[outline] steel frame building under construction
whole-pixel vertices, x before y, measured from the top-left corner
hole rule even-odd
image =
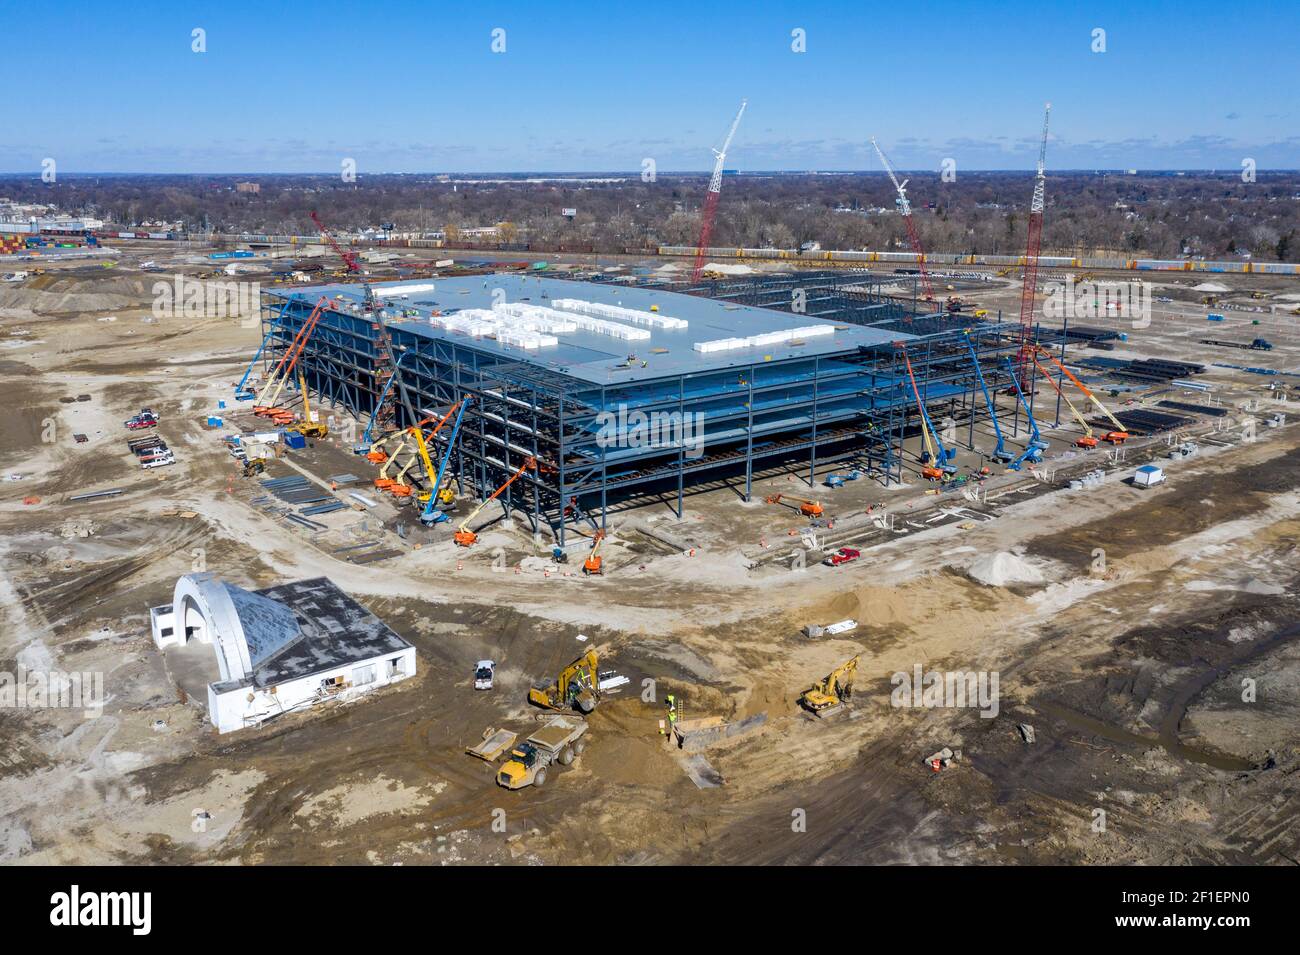
[[[517,512],[564,547],[566,526],[588,523],[602,528],[610,510],[653,500],[672,500],[680,517],[686,493],[726,480],[751,495],[755,475],[797,470],[813,485],[819,468],[838,463],[857,466],[885,480],[904,478],[903,440],[920,430],[916,393],[953,441],[974,445],[976,422],[989,416],[971,358],[972,345],[991,393],[1010,388],[1009,358],[1019,342],[1019,325],[932,313],[913,314],[904,296],[884,294],[899,278],[839,271],[754,277],[702,283],[684,295],[663,285],[576,281],[524,274],[500,274],[375,285],[375,310],[367,310],[363,285],[352,283],[262,291],[263,363],[269,366],[290,344],[319,302],[326,302],[298,365],[315,399],[370,423],[385,409],[379,428],[413,424],[470,397],[449,461],[461,494],[486,498],[530,458],[538,462],[500,495],[506,514]],[[998,413],[1019,425],[1019,406],[1004,400]],[[430,453],[446,451],[448,427],[432,438]]]

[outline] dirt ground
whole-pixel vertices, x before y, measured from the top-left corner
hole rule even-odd
[[[1231,414],[1189,428],[1201,453],[1172,462],[1164,438],[1134,440],[1121,461],[1075,450],[1066,420],[1038,472],[997,474],[965,494],[932,495],[915,475],[895,489],[862,479],[833,492],[801,475],[765,474],[747,505],[732,482],[689,497],[681,518],[663,501],[614,517],[602,579],[550,564],[521,524],[494,523],[470,552],[452,547],[445,530],[426,534],[394,506],[324,515],[317,535],[286,523],[254,502],[264,489],[238,475],[219,438],[242,420],[231,408],[223,430],[204,427],[256,348],[258,329],[236,319],[150,318],[152,275],[136,268],[146,253],[122,253],[114,268],[75,264],[0,290],[0,568],[0,668],[103,673],[108,703],[93,719],[79,710],[0,708],[0,861],[12,863],[780,863],[1289,863],[1300,861],[1297,730],[1300,725],[1300,428],[1262,424],[1269,414],[1300,412],[1267,377],[1211,366],[1211,395],[1165,396],[1220,404]],[[370,697],[218,737],[149,638],[148,607],[170,602],[175,577],[201,569],[248,588],[325,574],[418,647],[418,676]],[[493,784],[493,767],[463,753],[490,726],[526,731],[541,715],[526,704],[527,689],[592,646],[601,650],[602,670],[629,677],[592,715],[589,749],[541,787],[510,793]],[[1274,315],[1265,334],[1236,312],[1215,338],[1268,334],[1280,347],[1264,355],[1206,356],[1188,302],[1169,304],[1110,356],[1190,357],[1295,371],[1300,364],[1295,328]],[[899,706],[895,687],[918,669],[997,677],[996,706]],[[693,754],[667,746],[658,731],[667,692],[683,701],[685,718],[766,716],[758,727]],[[860,659],[852,707],[838,719],[818,720],[797,707],[797,694],[853,655]],[[144,405],[158,411],[178,465],[144,473],[126,450],[122,421]],[[373,475],[337,434],[268,467],[269,474]],[[762,501],[775,492],[821,499],[835,525],[814,529],[790,509]],[[1170,481],[1145,491],[1120,479],[1147,458],[1164,462]],[[373,539],[399,553],[375,564],[349,563],[340,548]],[[486,656],[499,662],[494,691],[472,690],[472,663]],[[834,569],[816,563],[824,550],[848,544],[864,551],[859,561]],[[805,638],[800,628],[851,618],[859,627],[835,637]],[[1068,478],[1099,466],[1112,472],[1099,488],[1070,490]],[[979,296],[982,304],[1018,303],[1018,287],[1001,281]],[[946,746],[960,755],[938,772],[924,758]],[[112,488],[121,496],[75,503],[70,495]],[[149,252],[169,273],[199,266]]]

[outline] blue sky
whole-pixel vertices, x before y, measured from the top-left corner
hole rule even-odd
[[[751,102],[727,163],[739,169],[877,169],[867,139],[876,135],[899,168],[936,168],[948,156],[962,169],[1026,169],[1034,163],[1044,100],[1052,100],[1051,168],[1238,168],[1245,156],[1268,168],[1300,168],[1300,3],[999,3],[678,3],[444,3],[410,0],[185,3],[181,0],[74,0],[53,4],[0,0],[0,31],[10,66],[0,138],[0,172],[36,172],[45,156],[55,158],[60,172],[333,172],[350,156],[360,172],[637,170],[648,156],[661,171],[705,169],[742,96]],[[205,29],[207,52],[191,52],[193,29]],[[1092,53],[1094,28],[1105,29],[1106,53]],[[806,53],[791,51],[794,29],[806,31]],[[505,30],[505,53],[490,49],[495,28]]]

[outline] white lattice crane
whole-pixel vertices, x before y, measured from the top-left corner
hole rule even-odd
[[[873,137],[870,141],[897,192],[897,204],[904,220],[910,244],[916,256],[921,280],[923,297],[927,301],[933,301],[934,295],[931,281],[926,267],[924,254],[912,213],[911,205],[906,193],[907,180],[899,181],[891,165],[875,139]]]
[[[742,100],[740,107],[732,123],[721,148],[713,150],[715,157],[715,166],[710,180],[702,213],[701,231],[691,278],[692,282],[698,282],[702,272],[716,214],[720,194],[725,158],[747,105],[747,100]]]

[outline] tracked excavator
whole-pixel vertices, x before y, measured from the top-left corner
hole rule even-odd
[[[805,690],[799,697],[799,704],[818,717],[825,718],[837,715],[842,712],[851,696],[859,657],[855,656],[834,670],[820,682]]]
[[[600,698],[598,672],[598,657],[594,648],[563,669],[553,683],[534,685],[529,692],[529,702],[546,709],[563,710],[574,708],[586,715],[594,710]]]

